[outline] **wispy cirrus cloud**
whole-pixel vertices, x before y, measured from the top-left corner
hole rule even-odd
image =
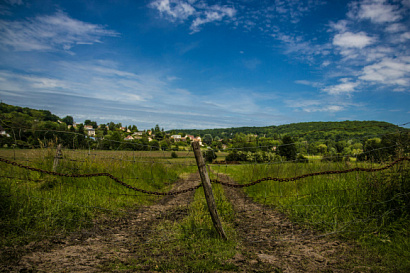
[[[205,2],[193,0],[156,0],[151,2],[149,6],[159,11],[159,12],[163,17],[172,22],[179,22],[190,21],[191,23],[190,29],[192,34],[200,31],[202,25],[214,22],[219,22],[225,20],[230,20],[235,17],[237,11],[233,6],[223,5],[209,5]]]
[[[5,20],[0,20],[0,46],[4,49],[19,51],[39,51],[62,50],[69,52],[72,47],[81,44],[88,44],[101,43],[101,38],[108,36],[115,37],[119,35],[116,31],[110,30],[101,25],[93,24],[74,19],[70,17],[65,13],[58,10],[55,14],[39,16],[22,20],[11,21]]]
[[[312,99],[302,99],[298,100],[285,100],[286,105],[291,108],[295,109],[295,111],[300,111],[308,113],[313,113],[322,112],[333,113],[342,111],[347,110],[348,107],[353,105],[348,103],[340,101],[338,102],[331,101],[324,99],[310,100]]]

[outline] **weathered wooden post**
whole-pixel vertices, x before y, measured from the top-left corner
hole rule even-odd
[[[209,211],[215,228],[222,239],[227,240],[227,237],[224,231],[221,223],[219,218],[215,202],[213,194],[210,180],[203,157],[201,152],[199,143],[194,141],[192,144],[193,151],[195,156],[202,183],[204,190],[205,196],[208,206]]]
[[[58,144],[56,151],[56,154],[54,158],[53,167],[53,172],[56,172],[60,157],[61,158],[62,158],[62,154],[61,150],[62,146],[61,144]]]

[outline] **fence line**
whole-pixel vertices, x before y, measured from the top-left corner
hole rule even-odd
[[[354,172],[376,172],[385,170],[392,167],[402,161],[410,161],[410,158],[404,157],[398,159],[386,166],[379,168],[360,168],[358,167],[350,169],[345,170],[341,170],[327,171],[311,173],[288,178],[265,177],[249,183],[245,184],[236,184],[225,182],[215,179],[211,179],[211,182],[235,188],[240,188],[252,186],[259,183],[266,181],[288,182],[293,181],[299,180],[307,177],[320,176],[318,175],[340,174]]]
[[[266,181],[289,182],[299,180],[304,178],[323,175],[336,174],[341,174],[353,172],[376,172],[386,170],[403,161],[410,161],[410,158],[402,157],[387,165],[383,167],[377,168],[362,168],[358,167],[350,169],[342,170],[337,170],[318,172],[305,174],[293,177],[287,178],[268,177],[262,178],[246,184],[236,184],[225,182],[215,179],[211,179],[211,183],[221,184],[229,187],[238,188],[249,187],[260,183]],[[75,178],[92,177],[107,177],[113,180],[119,184],[129,189],[140,192],[148,194],[159,195],[176,195],[184,193],[198,189],[202,184],[194,187],[179,191],[161,192],[148,191],[143,189],[136,188],[122,181],[118,178],[109,173],[76,174],[65,174],[41,169],[28,166],[6,159],[0,157],[0,161],[14,166],[32,171],[43,173],[56,176],[65,177]]]
[[[81,174],[66,174],[50,171],[45,170],[24,165],[5,159],[0,157],[0,161],[14,166],[32,171],[43,173],[56,176],[65,177],[75,178],[92,177],[107,177],[113,180],[117,183],[129,189],[140,192],[148,194],[157,195],[176,195],[184,193],[198,189],[201,185],[201,184],[197,186],[179,191],[161,192],[150,191],[134,187],[122,181],[118,178],[109,173],[103,173]]]

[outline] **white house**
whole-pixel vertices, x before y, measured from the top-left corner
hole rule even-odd
[[[96,135],[95,129],[91,128],[91,129],[86,128],[88,129],[84,129],[86,130],[88,136],[93,137]]]

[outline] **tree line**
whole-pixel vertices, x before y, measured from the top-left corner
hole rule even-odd
[[[180,130],[164,131],[158,124],[150,130],[139,131],[136,125],[123,126],[119,123],[110,122],[106,124],[98,124],[94,121],[86,120],[82,123],[76,124],[71,116],[60,118],[47,110],[38,110],[0,103],[1,127],[6,130],[8,135],[0,135],[0,147],[6,148],[10,147],[31,148],[46,146],[51,142],[57,142],[63,144],[66,148],[81,149],[128,150],[184,150],[190,148],[190,138],[183,138],[183,141],[176,141],[170,136],[178,134],[183,137],[187,135],[200,136],[204,146],[216,151],[230,151],[227,160],[236,161],[247,161],[268,162],[282,160],[306,161],[308,155],[318,155],[329,159],[339,158],[343,155],[354,155],[360,160],[381,160],[402,153],[408,153],[408,138],[409,130],[386,122],[371,121],[315,122],[299,123],[276,126],[196,130]],[[94,130],[94,134],[89,134],[90,127]],[[400,143],[401,150],[396,152]]]

